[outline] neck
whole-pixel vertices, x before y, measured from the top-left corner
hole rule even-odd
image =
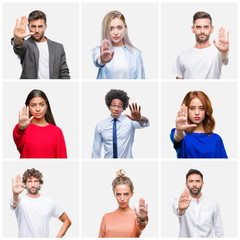
[[[205,133],[203,126],[203,124],[202,123],[198,125],[193,131],[195,133]]]
[[[40,193],[35,194],[31,194],[27,192],[27,196],[31,198],[36,198],[40,197]]]
[[[133,211],[132,210],[129,206],[129,204],[127,207],[123,208],[119,207],[117,210],[118,212],[125,213]]]
[[[190,196],[193,198],[197,199],[197,203],[199,199],[202,195],[201,191],[198,195],[194,195],[190,193]]]
[[[206,48],[212,45],[209,43],[209,39],[208,41],[200,43],[201,42],[196,41],[195,46],[195,48],[201,49]]]
[[[112,41],[112,46],[115,47],[123,47],[124,46],[124,42],[123,41],[117,44],[114,44]]]
[[[33,124],[39,126],[46,126],[50,124],[44,119],[46,118],[39,119],[33,118],[32,123]]]

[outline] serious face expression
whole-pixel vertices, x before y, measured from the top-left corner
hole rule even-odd
[[[34,97],[36,98],[32,98],[29,103],[29,110],[32,116],[34,116],[35,119],[40,120],[43,118],[45,118],[45,115],[47,110],[47,106],[46,102],[43,98],[39,97]]]
[[[44,19],[40,19],[36,20],[30,21],[30,24],[28,26],[30,32],[35,33],[30,37],[32,37],[34,41],[38,42],[42,42],[44,41],[44,37],[43,39],[45,33],[46,27],[47,29],[47,23],[46,25]]]
[[[27,178],[26,184],[26,188],[29,194],[35,195],[38,194],[39,190],[40,190],[40,186],[39,179],[38,179],[34,177],[30,177],[32,178]]]
[[[188,116],[188,117],[191,122],[192,123],[198,125],[202,124],[203,121],[205,117],[205,111],[204,107],[202,103],[198,98],[193,98],[195,99],[192,99],[189,105]]]
[[[194,26],[192,28],[193,33],[195,33],[196,41],[200,43],[207,42],[209,39],[210,35],[213,31],[213,28],[210,23],[210,19],[206,18],[202,18],[204,19],[197,19],[195,22]]]
[[[113,99],[110,106],[110,109],[112,117],[117,119],[121,114],[123,110],[123,102],[119,99]]]
[[[191,174],[190,176],[189,174],[187,181],[186,186],[189,190],[190,194],[194,196],[198,196],[200,194],[202,187],[204,183],[203,183],[200,175],[196,174]]]
[[[115,188],[115,197],[119,206],[119,208],[122,208],[123,209],[129,206],[129,203],[130,199],[133,195],[133,194],[130,189],[129,185],[123,184],[125,185],[117,185]]]
[[[113,47],[120,47],[124,46],[123,38],[126,30],[126,28],[122,20],[121,19],[116,17],[110,23],[109,28],[109,32],[110,38],[112,42]]]

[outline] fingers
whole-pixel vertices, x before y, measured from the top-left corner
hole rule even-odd
[[[125,116],[132,120],[133,120],[131,116],[127,114],[124,114]]]
[[[18,25],[19,19],[17,18],[15,26],[16,28]]]
[[[129,108],[131,112],[133,111],[131,105],[132,104],[129,104]]]
[[[113,58],[114,52],[114,50],[113,50],[110,55],[111,57],[112,58]]]
[[[227,41],[229,41],[229,30],[227,33]]]
[[[135,206],[134,208],[135,214],[137,214],[137,210]]]
[[[29,107],[28,106],[26,107],[25,105],[26,109],[25,107],[26,111],[26,115],[29,119]]]

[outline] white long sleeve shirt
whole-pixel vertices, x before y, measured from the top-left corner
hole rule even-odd
[[[213,200],[211,200],[202,195],[198,200],[198,202],[196,198],[192,198],[190,205],[187,209],[184,214],[180,216],[178,213],[178,204],[179,198],[174,200],[173,204],[173,208],[174,212],[179,218],[180,226],[180,230],[179,237],[193,237],[198,238],[202,237],[207,238],[220,237],[224,237],[224,233],[220,210],[218,204]]]

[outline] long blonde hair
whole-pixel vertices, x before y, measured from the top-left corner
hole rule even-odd
[[[116,10],[115,10],[106,14],[102,22],[101,37],[101,44],[103,40],[106,39],[110,42],[111,48],[112,46],[112,42],[111,42],[109,34],[110,28],[109,29],[110,23],[113,19],[118,18],[122,20],[126,29],[126,31],[124,35],[123,40],[124,44],[128,46],[131,50],[131,48],[135,48],[132,44],[129,38],[128,33],[127,25],[125,19],[125,18],[122,13]]]

